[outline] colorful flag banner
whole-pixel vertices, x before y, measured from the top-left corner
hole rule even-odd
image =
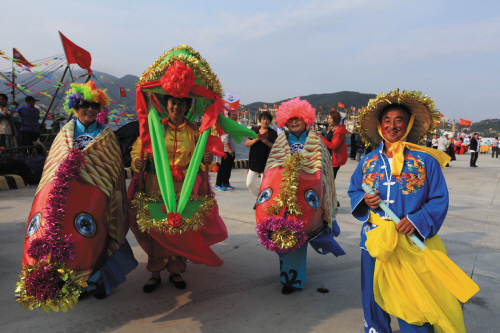
[[[338,103],[338,107],[341,108],[345,108],[344,104],[339,102]]]

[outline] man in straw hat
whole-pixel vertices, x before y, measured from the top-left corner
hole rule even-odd
[[[445,250],[437,234],[446,216],[449,200],[447,187],[440,165],[444,167],[451,158],[441,151],[421,146],[416,143],[432,133],[435,118],[439,116],[432,99],[418,92],[396,90],[386,94],[381,94],[370,101],[365,111],[360,115],[359,122],[360,135],[364,141],[378,147],[362,159],[351,178],[351,183],[348,193],[351,199],[352,213],[354,217],[363,223],[361,232],[362,266],[362,296],[365,332],[391,332],[390,315],[397,316],[401,332],[434,332],[435,327],[456,327],[461,333],[463,326],[462,313],[457,299],[446,290],[437,292],[430,290],[429,297],[421,288],[417,293],[411,281],[402,281],[402,297],[398,299],[396,284],[383,265],[387,263],[391,264],[394,257],[391,252],[385,257],[379,254],[387,249],[381,249],[387,239],[387,234],[382,233],[383,220],[387,221],[389,217],[378,205],[382,201],[401,219],[395,229],[400,233],[408,236],[415,234],[431,249],[434,242],[439,250]],[[427,302],[429,298],[440,307],[444,301],[448,306],[446,315],[426,312],[429,304],[421,307],[422,302]],[[394,231],[394,221],[387,224],[395,239],[392,252],[396,246],[404,246],[403,241],[397,242],[399,234]],[[375,190],[376,194],[365,194],[361,184],[367,184]],[[419,254],[412,255],[408,261],[417,263]],[[432,286],[440,283],[429,274]],[[409,247],[417,248],[405,236]],[[413,295],[407,297],[405,292]]]

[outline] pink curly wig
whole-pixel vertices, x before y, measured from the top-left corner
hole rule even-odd
[[[291,118],[295,118],[295,117],[303,119],[307,127],[313,125],[315,121],[315,109],[305,100],[301,100],[298,97],[282,103],[281,104],[278,109],[276,120],[279,127],[286,127],[287,121]]]

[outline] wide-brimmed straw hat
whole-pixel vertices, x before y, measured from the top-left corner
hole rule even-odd
[[[407,137],[408,142],[417,143],[422,139],[434,131],[435,123],[440,117],[439,111],[435,107],[433,99],[419,92],[413,91],[404,91],[400,92],[398,88],[386,94],[384,93],[379,94],[375,99],[371,99],[365,109],[360,113],[357,127],[362,140],[373,145],[378,146],[383,139],[378,132],[377,126],[382,110],[390,104],[396,104],[403,105],[410,110],[411,114],[414,115],[414,123]]]

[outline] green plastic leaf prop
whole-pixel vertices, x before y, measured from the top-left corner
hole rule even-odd
[[[157,176],[160,189],[166,208],[168,212],[176,212],[176,204],[174,184],[170,169],[170,165],[164,139],[164,132],[158,114],[153,106],[150,105],[148,112],[148,119],[155,166],[157,171],[158,169]]]
[[[243,138],[248,137],[254,140],[258,135],[254,131],[226,117],[219,113],[218,120],[217,118],[217,123],[225,133],[229,134],[239,145]]]
[[[197,143],[194,151],[193,156],[189,165],[179,198],[178,212],[182,214],[191,194],[194,184],[205,149],[209,134],[209,130],[205,130],[200,136],[200,138]]]

